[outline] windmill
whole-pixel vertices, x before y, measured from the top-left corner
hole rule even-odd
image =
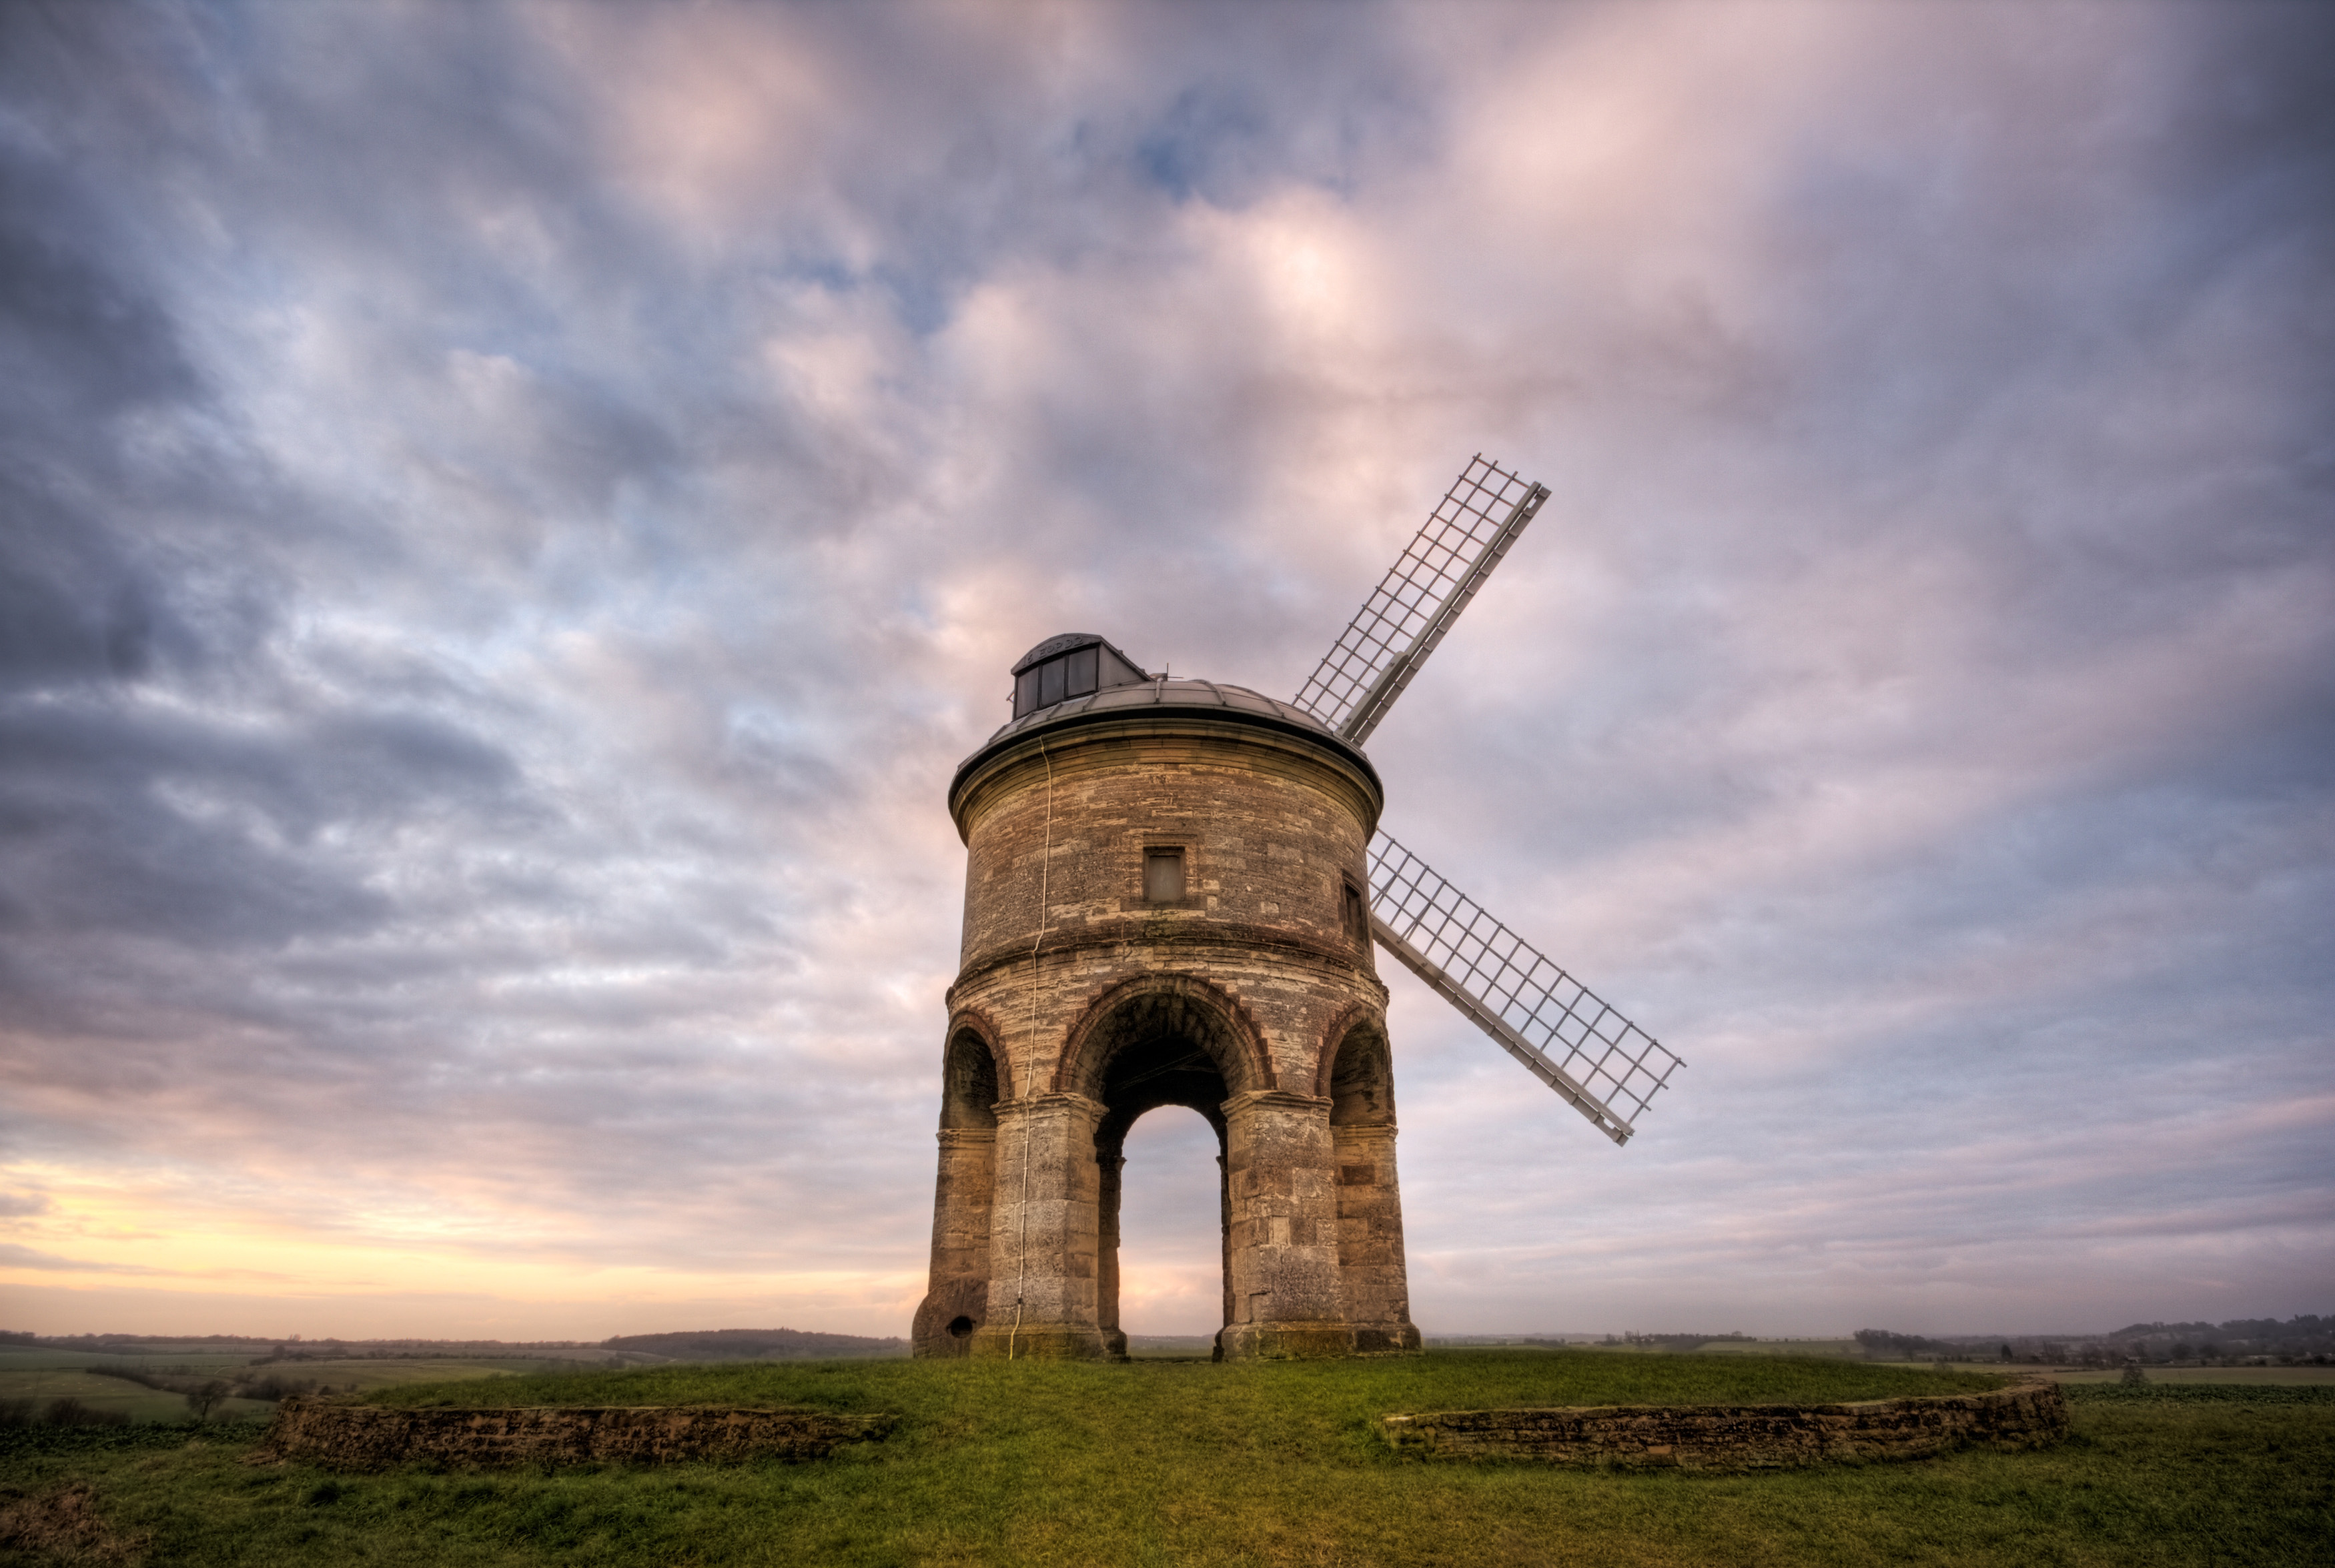
[[[1396,1173],[1393,1064],[1372,944],[1390,952],[1618,1146],[1681,1061],[1381,828],[1384,790],[1362,746],[1549,496],[1480,455],[1468,466],[1291,703],[1216,682],[1151,673],[1100,634],[1049,636],[1013,665],[1012,717],[955,770],[948,803],[968,850],[962,966],[949,992],[930,1288],[915,1318],[916,1354],[1120,1358],[1117,1223],[1125,1137],[1137,1117],[1170,1104],[1199,1111],[1218,1135],[1224,1255],[1222,1359],[1299,1358],[1414,1351]]]

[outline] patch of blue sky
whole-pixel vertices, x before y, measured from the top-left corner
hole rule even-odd
[[[1132,150],[1133,164],[1145,179],[1181,202],[1197,195],[1216,206],[1237,205],[1236,189],[1250,183],[1260,164],[1272,163],[1275,144],[1270,117],[1246,90],[1228,85],[1194,85],[1178,94],[1156,126],[1138,140]]]

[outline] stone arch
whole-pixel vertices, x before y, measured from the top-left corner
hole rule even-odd
[[[1381,1019],[1371,1009],[1352,1008],[1332,1034],[1336,1045],[1323,1053],[1316,1093],[1332,1102],[1330,1121],[1332,1128],[1391,1128],[1396,1122],[1390,1045]]]
[[[1098,1177],[1096,1253],[1097,1319],[1107,1354],[1124,1358],[1127,1341],[1119,1321],[1119,1227],[1125,1137],[1137,1118],[1164,1106],[1185,1106],[1203,1115],[1218,1137],[1219,1230],[1225,1249],[1224,1321],[1231,1321],[1230,1210],[1225,1103],[1236,1095],[1274,1087],[1269,1059],[1257,1031],[1235,999],[1205,982],[1185,975],[1146,975],[1110,987],[1092,1001],[1070,1033],[1056,1079],[1057,1089],[1080,1096],[1102,1108],[1092,1138]]]
[[[940,1128],[945,1130],[994,1129],[996,1124],[995,1103],[1012,1098],[1011,1061],[998,1046],[994,1029],[983,1015],[968,1009],[953,1020],[945,1048]]]
[[[1341,1288],[1359,1354],[1400,1353],[1419,1350],[1422,1341],[1410,1319],[1395,1156],[1396,1123],[1391,1051],[1382,1016],[1373,1010],[1356,1007],[1333,1026],[1321,1068],[1317,1091],[1331,1101],[1329,1121],[1335,1164],[1338,1261]]]
[[[912,1327],[912,1350],[918,1357],[963,1357],[970,1352],[972,1338],[985,1318],[989,1273],[991,1216],[995,1200],[996,1104],[1011,1095],[1010,1066],[990,1020],[976,1010],[965,1009],[952,1016],[945,1042],[939,1138],[940,1160],[935,1195],[930,1290],[916,1312]]]
[[[1055,1073],[1053,1088],[1109,1104],[1108,1079],[1116,1060],[1148,1040],[1181,1036],[1196,1042],[1221,1078],[1229,1095],[1278,1088],[1269,1051],[1256,1028],[1236,999],[1210,983],[1187,975],[1158,974],[1134,977],[1106,989],[1090,1002],[1070,1031]]]

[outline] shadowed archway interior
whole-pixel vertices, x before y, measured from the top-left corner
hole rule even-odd
[[[1232,1321],[1233,1302],[1229,1263],[1229,1209],[1224,1104],[1251,1076],[1237,1040],[1219,1009],[1188,994],[1172,991],[1138,994],[1119,1002],[1097,1025],[1080,1061],[1083,1091],[1106,1108],[1094,1136],[1100,1181],[1097,1242],[1098,1313],[1108,1355],[1125,1358],[1128,1343],[1119,1319],[1119,1238],[1125,1139],[1135,1121],[1148,1111],[1169,1106],[1188,1108],[1206,1118],[1217,1140],[1222,1322]]]

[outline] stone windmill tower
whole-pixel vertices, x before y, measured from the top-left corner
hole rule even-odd
[[[1218,1132],[1222,1176],[1225,1359],[1324,1357],[1413,1351],[1397,1177],[1391,1059],[1372,944],[1383,945],[1619,1144],[1679,1061],[1379,829],[1384,791],[1361,744],[1548,495],[1479,457],[1470,464],[1292,704],[1231,685],[1148,673],[1101,636],[1073,633],[1042,641],[1014,666],[1012,719],[957,769],[947,801],[969,852],[960,975],[950,990],[930,1289],[914,1321],[917,1356],[1123,1357],[1117,1266],[1121,1147],[1136,1118],[1163,1105],[1197,1109]]]

